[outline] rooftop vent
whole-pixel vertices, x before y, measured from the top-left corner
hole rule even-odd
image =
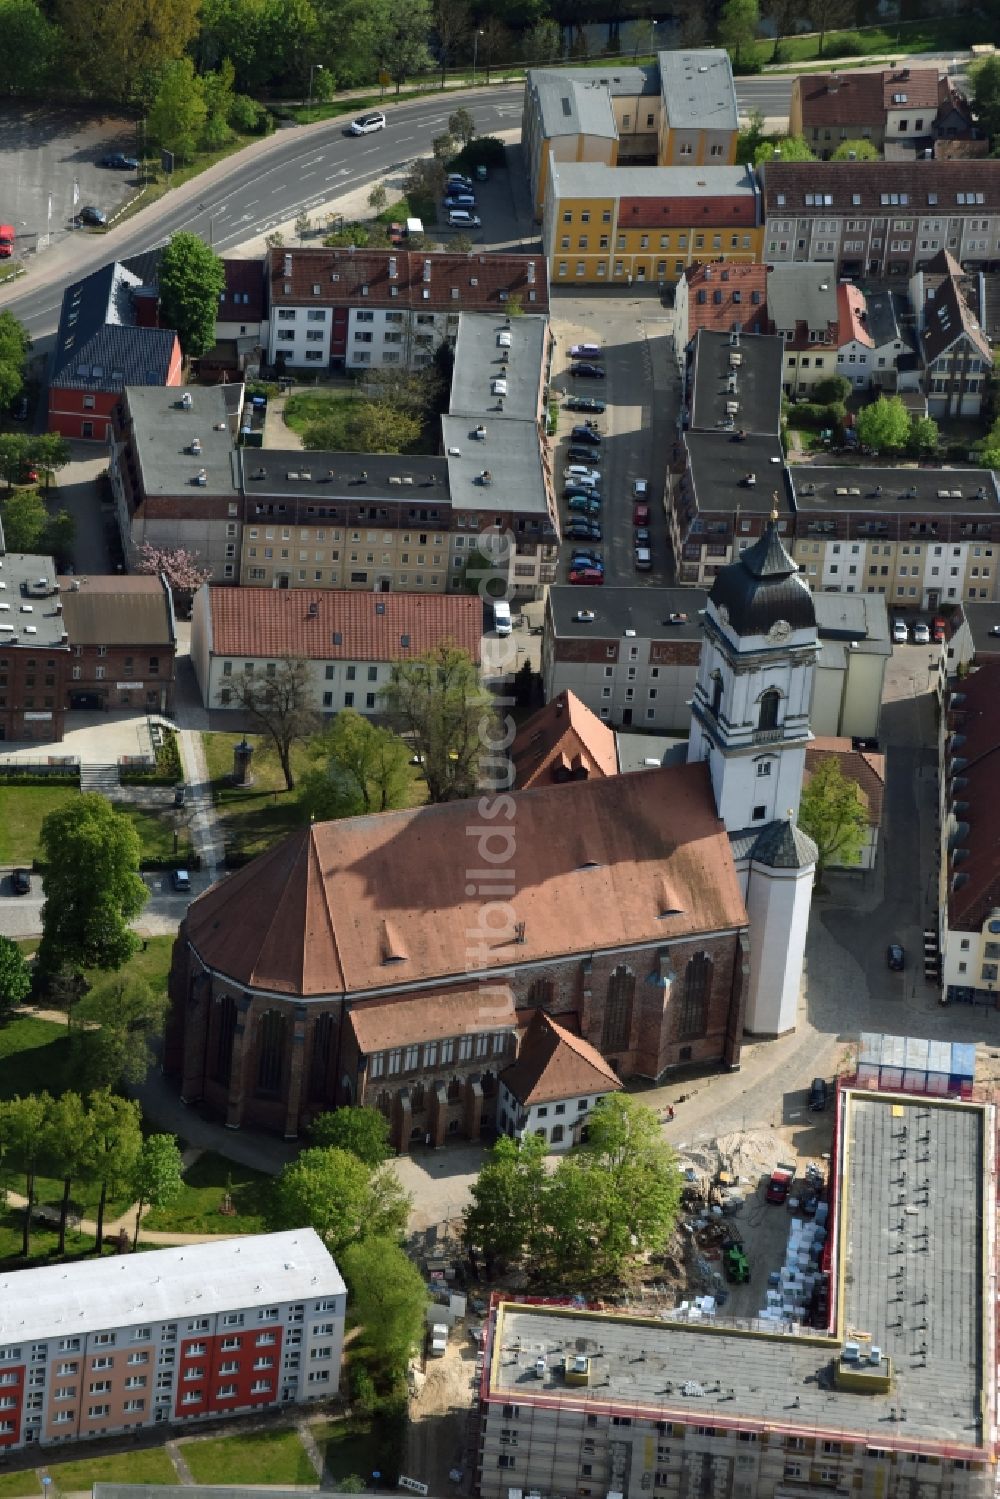
[[[193,482],[196,486],[203,487],[207,486],[207,471],[203,468],[197,472]]]
[[[190,447],[190,453],[194,455],[200,455],[202,451],[202,446],[200,438],[193,438]]]
[[[193,408],[193,398],[190,392],[185,391],[181,397],[179,404],[182,409],[189,410]]]

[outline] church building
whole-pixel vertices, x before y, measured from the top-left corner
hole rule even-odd
[[[165,1064],[187,1102],[205,1107],[235,1129],[248,1124],[294,1137],[321,1111],[348,1103],[372,1104],[387,1113],[397,1149],[495,1130],[504,1084],[540,1011],[620,1078],[658,1078],[691,1064],[737,1068],[744,1031],[770,1036],[794,1027],[816,849],[796,827],[818,641],[812,599],[772,525],[762,539],[718,575],[708,600],[687,764],[534,786],[511,794],[509,817],[486,817],[483,798],[311,825],[293,834],[191,903],[174,947]]]

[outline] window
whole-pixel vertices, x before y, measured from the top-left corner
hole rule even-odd
[[[691,958],[687,965],[681,1002],[679,1034],[685,1038],[703,1035],[707,1025],[708,1007],[711,985],[713,964],[707,954],[701,953]]]
[[[762,695],[759,701],[758,720],[758,730],[767,731],[777,728],[780,702],[780,693],[775,689],[768,689]]]
[[[628,1047],[636,982],[635,975],[626,967],[620,964],[610,976],[608,983],[601,1046],[602,1051],[605,1055],[618,1049]]]
[[[769,777],[771,774],[773,761],[768,760],[757,762],[756,773],[758,777]]]

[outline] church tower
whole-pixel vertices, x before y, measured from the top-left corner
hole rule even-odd
[[[728,831],[750,918],[751,975],[745,1028],[756,1035],[775,1035],[794,1028],[815,866],[816,847],[796,826],[805,762],[818,642],[813,598],[778,536],[776,512],[759,540],[717,574],[703,619],[704,636],[693,701],[688,761],[708,761],[718,812]]]

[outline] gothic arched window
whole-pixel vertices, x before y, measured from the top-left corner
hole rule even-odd
[[[707,1028],[708,1006],[712,974],[712,961],[706,953],[699,953],[690,959],[686,969],[682,994],[679,1027],[680,1037],[693,1038],[703,1035]]]
[[[608,983],[602,1034],[601,1048],[605,1055],[628,1046],[630,1033],[635,984],[635,976],[627,967],[619,966],[611,974]]]

